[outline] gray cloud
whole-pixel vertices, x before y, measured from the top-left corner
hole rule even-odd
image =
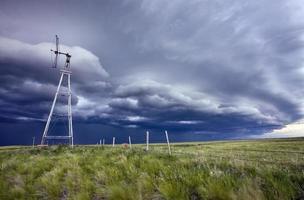
[[[18,107],[31,107],[23,112],[37,112],[30,105],[37,105],[40,114],[47,113],[48,103],[52,98],[58,79],[58,71],[50,72],[50,49],[54,45],[50,43],[41,43],[53,37],[50,33],[58,31],[68,46],[61,46],[72,54],[74,101],[73,111],[76,117],[87,122],[96,122],[129,128],[156,129],[170,128],[182,132],[194,132],[200,134],[204,131],[220,134],[224,130],[228,130],[239,136],[262,133],[295,121],[303,116],[303,90],[304,82],[303,59],[304,29],[303,6],[300,0],[282,1],[269,0],[247,1],[234,0],[224,1],[180,1],[165,1],[157,0],[127,1],[118,2],[108,1],[72,2],[60,2],[60,6],[55,5],[53,1],[48,3],[32,2],[39,12],[33,13],[28,5],[5,2],[2,9],[0,23],[2,27],[0,42],[0,80],[1,110],[7,110],[3,116],[24,116],[16,112]],[[25,27],[31,27],[37,36],[33,36]],[[18,9],[22,18],[15,15],[12,9]],[[7,105],[13,105],[11,111],[7,109]],[[47,26],[44,22],[52,16]],[[24,115],[39,118],[38,115]],[[73,43],[80,47],[71,47]],[[101,60],[106,69],[101,66]],[[48,6],[51,10],[45,11]]]

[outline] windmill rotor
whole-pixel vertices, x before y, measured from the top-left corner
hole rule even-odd
[[[58,60],[58,56],[60,55],[64,55],[66,56],[65,67],[65,68],[69,68],[70,66],[69,67],[70,63],[70,58],[72,57],[69,53],[61,52],[59,48],[59,38],[56,34],[55,38],[56,36],[56,48],[55,50],[51,49],[52,53],[53,51],[55,55],[55,58],[53,64],[53,68],[57,68]]]

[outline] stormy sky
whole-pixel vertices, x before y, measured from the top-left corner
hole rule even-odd
[[[74,130],[76,143],[95,143],[104,137],[109,140],[114,135],[119,142],[126,142],[129,135],[133,136],[135,142],[143,142],[146,129],[151,132],[152,141],[159,142],[164,140],[163,131],[167,129],[173,141],[185,141],[263,137],[302,119],[304,90],[304,5],[302,0],[258,0],[254,1],[232,0],[175,0],[171,1],[159,0],[108,0],[96,1],[64,0],[41,1],[1,0],[0,6],[0,145],[17,144],[29,144],[33,136],[40,140],[44,126],[59,79],[59,69],[51,68],[54,57],[49,50],[54,47],[56,33],[60,38],[60,49],[71,54]],[[56,111],[61,114],[65,109],[64,96],[58,103]],[[63,125],[59,121],[57,130],[63,131]],[[64,65],[64,57],[60,57],[59,65]]]

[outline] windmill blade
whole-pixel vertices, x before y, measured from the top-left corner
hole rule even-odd
[[[54,58],[53,68],[57,68],[57,66],[58,54],[55,54],[55,60]]]
[[[55,54],[55,56],[53,68],[56,68],[57,66],[58,57],[59,51],[59,38],[56,34],[55,38],[56,36],[56,50],[52,52],[56,53]]]
[[[58,35],[54,36],[56,37],[56,52],[58,55],[59,49],[59,39]]]

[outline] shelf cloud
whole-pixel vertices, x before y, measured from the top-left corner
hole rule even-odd
[[[25,3],[14,1],[6,1],[0,9],[0,84],[0,118],[3,122],[12,121],[44,121],[59,80],[59,69],[51,69],[52,61],[50,49],[55,47],[52,41],[55,33],[62,37],[61,50],[69,52],[72,56],[71,63],[72,68],[73,110],[76,123],[99,124],[143,133],[147,129],[154,131],[171,130],[182,138],[215,138],[219,139],[259,137],[303,118],[304,54],[304,7],[300,0],[282,1],[269,0],[247,1],[234,0],[220,1],[192,0],[188,1],[163,1],[159,0],[121,1],[60,2],[60,7],[53,1]],[[64,62],[63,56],[59,63],[61,67]],[[18,15],[11,10],[20,10]],[[35,13],[30,5],[35,5]],[[27,29],[31,26],[31,34]]]

